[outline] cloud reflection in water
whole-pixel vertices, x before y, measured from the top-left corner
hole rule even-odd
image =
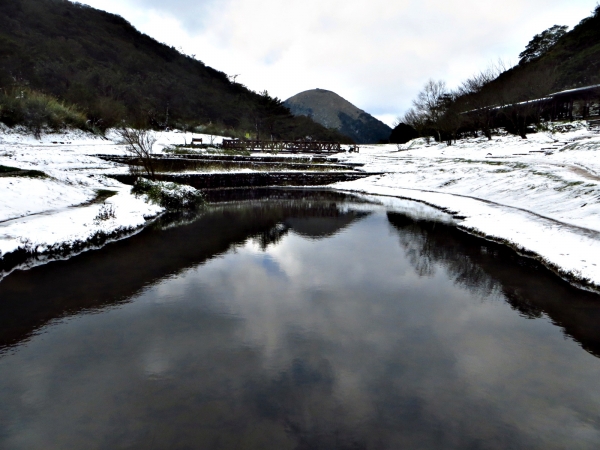
[[[250,204],[222,209],[223,215],[186,226],[198,234],[213,220],[222,234],[228,226],[248,227],[247,235],[232,233],[235,250],[219,251],[201,262],[182,266],[130,296],[128,302],[93,315],[83,314],[44,328],[45,332],[0,358],[0,445],[9,448],[91,448],[180,448],[375,448],[564,448],[576,443],[579,448],[595,448],[600,441],[598,417],[600,364],[597,358],[579,348],[579,343],[594,350],[593,321],[580,321],[568,302],[583,305],[592,316],[599,311],[587,294],[578,293],[535,266],[516,265],[500,248],[465,236],[450,226],[417,221],[374,207],[370,214],[351,212],[324,217],[322,207],[312,223],[309,210],[280,215],[265,210],[253,217]],[[573,339],[564,339],[563,331],[545,317],[560,323]],[[160,253],[163,263],[171,257],[166,249]],[[263,225],[250,230],[253,219]],[[173,251],[184,252],[172,241]]]

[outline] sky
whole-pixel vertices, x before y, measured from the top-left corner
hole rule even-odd
[[[473,74],[500,60],[509,66],[517,63],[519,54],[534,35],[556,24],[572,27],[591,14],[598,0],[309,0],[79,0],[79,2],[122,16],[140,31],[202,61],[207,65],[231,75],[238,75],[236,81],[258,92],[266,90],[272,95],[284,100],[302,91],[318,88],[334,91],[352,103],[390,125],[410,107],[412,101],[428,79],[444,80],[452,89]]]

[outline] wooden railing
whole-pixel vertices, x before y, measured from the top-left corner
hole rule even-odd
[[[222,149],[235,150],[271,152],[314,153],[336,153],[341,151],[341,144],[337,142],[307,141],[271,141],[249,140],[223,140]]]

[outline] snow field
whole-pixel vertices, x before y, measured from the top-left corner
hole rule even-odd
[[[392,145],[367,146],[358,154],[348,154],[344,156],[345,161],[365,163],[363,169],[368,172],[387,172],[382,176],[375,176],[334,185],[339,189],[417,200],[451,212],[459,217],[458,226],[473,233],[510,245],[522,253],[536,257],[565,278],[598,289],[600,284],[600,135],[590,132],[580,121],[563,133],[540,133],[529,135],[527,140],[512,136],[495,136],[491,142],[484,138],[463,139],[451,146],[434,143],[428,145],[421,138],[400,146]]]

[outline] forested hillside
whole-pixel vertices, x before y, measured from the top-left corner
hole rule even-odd
[[[0,90],[10,101],[0,109],[0,122],[19,122],[27,112],[17,111],[14,101],[15,93],[22,96],[43,94],[59,100],[63,105],[72,105],[96,127],[105,128],[119,124],[124,119],[131,123],[156,127],[208,124],[229,129],[233,134],[280,138],[297,138],[309,135],[317,139],[341,140],[337,132],[327,129],[307,118],[294,118],[279,100],[264,93],[258,94],[237,83],[230,81],[226,75],[139,32],[121,17],[65,0],[0,0]]]
[[[456,90],[448,90],[443,80],[429,80],[413,102],[413,107],[400,120],[403,124],[411,126],[419,136],[432,136],[449,144],[460,135],[482,132],[490,139],[492,129],[501,127],[524,138],[533,128],[542,129],[546,121],[561,119],[587,118],[598,115],[600,103],[600,80],[600,6],[597,6],[590,16],[584,19],[568,33],[566,26],[556,25],[533,37],[521,55],[519,64],[507,70],[501,65],[485,69],[466,80]],[[558,92],[578,88],[578,91]],[[402,142],[407,137],[399,137]]]
[[[504,85],[512,85],[516,96],[520,95],[522,100],[539,97],[561,90],[591,85],[600,84],[600,5],[590,17],[585,18],[571,31],[566,33],[552,46],[535,58],[522,60],[518,65],[503,73],[486,87],[483,91],[491,91],[500,89]]]

